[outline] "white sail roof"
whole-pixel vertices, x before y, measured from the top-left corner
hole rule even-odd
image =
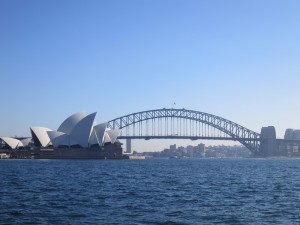
[[[62,132],[54,131],[50,131],[46,132],[48,133],[50,139],[53,146],[56,147],[64,145],[65,146],[70,146],[78,144],[78,143],[71,139],[69,135]]]
[[[35,126],[37,127],[32,127],[30,128],[32,132],[36,137],[40,143],[42,147],[47,147],[50,143],[50,139],[47,133],[49,131],[51,131],[51,129],[44,127],[39,127]]]
[[[29,144],[32,140],[32,138],[26,138],[21,140],[20,141],[22,142],[23,146],[28,146]]]
[[[106,132],[108,135],[111,141],[111,143],[115,143],[117,139],[117,137],[118,137],[120,133],[120,129],[110,129],[112,130],[107,130]]]
[[[0,137],[0,139],[8,145],[11,149],[15,149],[19,147],[22,147],[23,145],[21,141],[17,139],[8,137]]]
[[[97,113],[95,112],[85,117],[78,122],[75,126],[70,133],[70,137],[80,145],[85,148],[86,148],[89,146],[89,142],[92,129],[95,117]]]
[[[108,122],[96,125],[95,119],[97,112],[93,113],[86,116],[85,112],[79,112],[72,115],[65,120],[59,127],[57,131],[53,131],[50,129],[43,127],[31,127],[32,136],[36,146],[48,147],[51,143],[55,147],[64,145],[66,146],[79,145],[84,148],[87,148],[92,145],[96,144],[103,145],[103,143],[110,142],[114,143],[117,139],[117,138],[121,130],[113,130],[107,129]]]
[[[69,117],[59,126],[58,131],[66,134],[70,134],[71,132],[78,123],[80,121],[86,116],[86,113],[82,111],[74,114]]]
[[[94,126],[93,129],[92,134],[91,132],[90,143],[91,145],[96,144],[102,145],[103,143],[104,136],[105,130],[107,126],[108,122],[100,124]]]
[[[106,133],[105,131],[103,143],[110,143],[111,141],[111,140],[108,134],[107,135],[107,131]]]

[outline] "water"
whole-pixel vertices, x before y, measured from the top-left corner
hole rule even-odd
[[[1,169],[0,224],[300,224],[300,159],[182,159],[178,160],[152,159],[153,160],[129,161],[131,160],[111,161],[51,160],[0,160]]]

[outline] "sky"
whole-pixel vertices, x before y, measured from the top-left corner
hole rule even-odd
[[[88,113],[98,112],[96,119],[99,123],[139,111],[171,107],[175,101],[177,108],[184,108],[214,114],[230,120],[257,132],[264,126],[275,126],[278,138],[283,138],[286,128],[300,129],[300,28],[300,1],[296,0],[127,0],[87,0],[0,0],[0,93],[1,99],[0,122],[0,136],[30,136],[29,126],[44,126],[56,130],[63,120],[73,113],[84,110]],[[140,150],[159,150],[175,141],[136,141],[133,147]],[[189,142],[176,141],[178,145],[184,145]]]

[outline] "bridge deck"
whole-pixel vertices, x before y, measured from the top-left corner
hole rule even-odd
[[[201,137],[197,136],[183,136],[173,135],[169,135],[167,136],[119,136],[118,139],[143,139],[147,140],[154,139],[181,139],[200,140],[220,140],[239,141],[261,141],[261,139],[259,138],[241,138],[223,137],[213,137],[205,136]]]

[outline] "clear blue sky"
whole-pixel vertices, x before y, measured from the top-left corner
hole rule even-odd
[[[72,113],[84,110],[89,113],[98,112],[97,121],[102,122],[130,113],[151,109],[170,107],[175,101],[178,108],[192,109],[214,114],[236,122],[259,133],[262,126],[272,125],[276,127],[278,137],[282,137],[286,128],[300,128],[300,0],[180,0],[121,0],[117,1],[35,0],[0,0],[0,67],[1,97],[0,136],[29,136],[29,126],[38,125],[56,129],[63,120]]]

